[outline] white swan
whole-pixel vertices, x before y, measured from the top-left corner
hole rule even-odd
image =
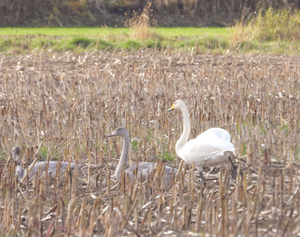
[[[22,166],[20,156],[20,147],[16,146],[12,148],[12,155],[13,159],[17,162],[15,173],[19,180],[23,179],[26,173],[26,170],[22,169]],[[36,174],[38,173],[40,166],[41,168],[41,176],[45,170],[46,166],[48,163],[47,161],[41,161],[35,163],[28,176],[29,180]],[[52,176],[51,177],[51,179],[55,179],[55,178],[57,167],[58,162],[54,161],[49,161],[48,172],[48,175]],[[68,166],[68,162],[61,162],[61,177],[62,181]],[[71,175],[73,174],[75,168],[75,164],[74,163],[70,163],[70,167]],[[27,169],[29,170],[33,164]]]
[[[106,137],[121,136],[123,139],[123,147],[120,158],[119,162],[115,171],[115,176],[118,181],[120,180],[122,168],[127,163],[128,159],[128,153],[130,145],[130,138],[129,133],[127,129],[123,127],[119,127],[114,131]],[[136,169],[137,169],[138,174],[138,178],[141,174],[142,176],[142,180],[145,181],[147,177],[151,172],[152,171],[156,169],[157,165],[156,163],[148,162],[142,162],[138,164],[138,169],[136,165],[136,163],[125,170],[125,173],[129,175],[130,180],[133,180],[133,174]],[[174,178],[178,170],[172,168],[168,166],[165,166],[164,177],[164,182],[168,187],[172,182],[172,175]]]
[[[202,167],[212,166],[216,166],[221,164],[225,162],[229,159],[231,164],[233,167],[232,175],[234,179],[236,175],[236,168],[230,158],[230,156],[235,150],[234,146],[231,142],[231,137],[229,133],[225,130],[220,128],[212,128],[202,133],[195,138],[188,141],[190,133],[190,122],[188,110],[186,105],[183,100],[178,100],[166,111],[179,110],[183,113],[183,132],[176,144],[176,154],[188,164],[191,165],[194,161],[196,169],[200,172],[200,176],[203,182],[204,182],[202,170]]]

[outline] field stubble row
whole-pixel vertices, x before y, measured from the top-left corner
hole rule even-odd
[[[7,233],[22,235],[26,233],[52,233],[114,235],[142,235],[146,234],[177,235],[195,232],[217,235],[256,234],[299,234],[299,191],[298,166],[300,139],[299,134],[300,68],[299,57],[291,56],[247,55],[216,55],[147,50],[139,50],[126,55],[121,51],[76,54],[72,53],[56,54],[47,52],[0,58],[0,74],[1,150],[4,157],[9,157],[9,152],[14,145],[21,145],[24,160],[32,160],[35,149],[42,141],[47,158],[59,158],[81,163],[80,172],[74,175],[73,180],[59,186],[57,182],[51,185],[47,184],[47,177],[23,184],[17,183],[14,177],[14,164],[11,159],[3,161],[0,185],[0,227]],[[168,164],[177,168],[182,165],[175,155],[175,144],[182,130],[182,119],[180,114],[166,112],[176,99],[182,99],[187,103],[190,113],[192,139],[210,127],[221,127],[229,131],[236,148],[236,162],[245,175],[234,182],[229,178],[228,171],[221,169],[219,178],[208,178],[208,185],[203,189],[193,171],[183,166],[176,178],[176,182],[171,190],[163,190],[160,172],[153,173],[143,186],[139,181],[117,185],[111,177],[116,166],[115,154],[121,151],[121,139],[107,140],[105,136],[117,127],[124,126],[131,132],[132,146],[130,162],[151,161],[157,162],[159,158],[169,159]]]

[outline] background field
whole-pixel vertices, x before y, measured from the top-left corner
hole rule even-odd
[[[97,36],[106,36],[113,34],[118,36],[130,33],[128,28],[114,28],[110,27],[88,28],[35,28],[15,28],[7,27],[5,28],[0,28],[0,35],[11,36],[23,35],[42,36],[65,36],[70,37],[89,36],[93,37]],[[189,27],[185,28],[175,27],[169,28],[157,27],[152,29],[155,33],[160,34],[164,37],[168,37],[171,36],[175,37],[179,37],[208,36],[216,36],[220,35],[227,36],[230,32],[230,28],[203,28]]]
[[[191,51],[198,53],[216,53],[220,54],[237,53],[252,53],[259,54],[263,53],[293,55],[300,53],[300,43],[297,39],[299,32],[294,28],[289,27],[284,24],[281,25],[277,24],[278,32],[264,29],[265,22],[261,21],[261,26],[241,27],[238,25],[232,28],[153,28],[145,26],[126,28],[0,28],[0,51],[5,55],[9,56],[17,54],[25,54],[35,52],[45,51],[60,53],[71,51],[79,53],[81,52],[89,53],[99,50],[117,51],[122,50],[129,52],[133,50],[144,49],[158,49],[163,51],[167,50],[175,52],[178,50]],[[281,30],[289,29],[287,34],[292,36],[280,37]],[[269,16],[265,21],[270,20],[273,16]],[[263,32],[263,37],[259,32]]]
[[[183,235],[200,236],[204,235],[243,236],[263,235],[272,236],[294,236],[299,234],[299,174],[297,162],[299,158],[299,86],[299,57],[244,54],[237,55],[233,54],[222,55],[200,54],[195,51],[143,49],[129,52],[115,50],[84,53],[67,52],[57,53],[42,51],[7,57],[1,54],[0,67],[1,150],[3,159],[1,165],[0,188],[0,230],[7,235],[81,235],[172,235],[178,236]],[[161,174],[155,173],[143,184],[137,182],[117,184],[111,176],[115,170],[122,143],[119,139],[106,140],[105,135],[119,126],[124,126],[130,131],[132,142],[131,162],[152,161],[157,162],[161,160],[174,167],[181,167],[174,148],[182,130],[181,113],[166,113],[168,109],[176,99],[183,99],[189,107],[192,129],[191,138],[211,127],[222,127],[229,131],[236,148],[235,161],[243,178],[239,174],[236,182],[232,180],[228,169],[206,174],[207,186],[203,189],[197,174],[190,168],[182,166],[171,190],[165,190],[161,183]],[[14,145],[21,145],[23,160],[31,162],[36,148],[43,141],[39,159],[60,159],[81,164],[78,174],[74,175],[72,185],[69,181],[60,186],[55,182],[51,184],[44,178],[21,184],[14,180],[14,162],[9,158],[11,149]]]
[[[299,36],[300,38],[300,11],[294,9],[289,5],[288,9],[282,8],[276,9],[257,6],[259,10],[245,21],[245,15],[230,28],[161,28],[155,27],[157,19],[153,18],[151,14],[153,9],[151,3],[147,3],[142,10],[134,12],[131,18],[129,18],[124,22],[125,28],[111,28],[104,26],[100,28],[6,28],[0,29],[0,51],[7,55],[22,54],[46,50],[50,52],[68,52],[68,51],[89,53],[99,50],[122,50],[129,51],[141,49],[145,49],[166,50],[175,52],[182,49],[186,52],[191,51],[197,53],[207,53],[207,52],[224,54],[233,53],[254,53],[258,54],[265,53],[290,55],[291,54],[299,54],[300,50]]]
[[[228,37],[231,30],[226,28],[151,28],[143,26],[137,29],[125,28],[4,28],[0,29],[0,47],[1,51],[8,55],[19,53],[26,53],[35,50],[35,51],[46,50],[61,52],[72,50],[76,52],[83,52],[106,49],[111,51],[115,49],[122,50],[128,50],[144,48],[152,48],[165,49],[168,47],[171,49],[177,49],[187,47],[191,48],[196,47],[203,52],[210,48],[211,50],[221,52],[229,48],[229,41]]]

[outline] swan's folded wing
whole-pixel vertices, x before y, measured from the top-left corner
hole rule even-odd
[[[220,138],[224,141],[230,142],[231,141],[231,137],[229,132],[223,129],[219,128],[211,128],[202,133],[195,138],[196,139],[198,140],[203,139],[207,140],[208,139],[213,139],[214,137],[219,138]]]
[[[151,162],[143,162],[138,164],[138,175],[139,177],[142,173],[142,179],[145,180],[148,174],[149,174],[156,168],[156,164]],[[134,164],[126,169],[125,172],[129,174],[130,178],[132,179],[134,173],[137,167],[136,164]]]
[[[43,173],[45,170],[46,166],[48,163],[47,161],[40,161],[38,162],[37,162],[30,173],[29,178],[33,177],[39,170],[40,166],[41,168],[41,175],[43,175]],[[51,175],[51,179],[55,179],[57,167],[58,162],[54,161],[49,161],[48,171],[48,174]],[[61,175],[62,177],[65,173],[68,166],[68,162],[61,162]],[[73,163],[70,164],[71,172],[72,174],[72,169],[73,171],[76,165]]]
[[[228,154],[227,156],[228,151],[233,153],[235,149],[233,144],[230,142],[224,141],[223,138],[212,135],[208,136],[202,137],[199,136],[195,139],[193,139],[186,143],[183,148],[179,152],[179,157],[186,161],[188,164],[192,164],[194,161],[196,166],[213,166],[218,163],[228,160]]]

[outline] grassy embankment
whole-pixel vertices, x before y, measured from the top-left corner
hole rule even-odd
[[[221,52],[226,49],[230,48],[230,46],[228,38],[232,30],[224,28],[154,28],[148,29],[151,33],[147,38],[140,35],[135,35],[131,29],[127,28],[2,28],[0,31],[0,51],[8,54],[23,53],[34,50],[38,50],[42,49],[60,52],[71,50],[79,52],[88,50],[119,49],[133,49],[148,48],[165,49],[169,47],[173,49],[186,48],[197,48],[200,52],[204,52],[210,49],[217,52]]]
[[[234,27],[228,28],[151,28],[149,22],[141,22],[137,20],[128,23],[129,28],[0,28],[0,52],[10,55],[29,52],[43,49],[58,52],[71,51],[80,52],[92,50],[135,49],[147,48],[158,49],[182,49],[191,50],[201,53],[211,52],[216,53],[236,52],[239,53],[262,53],[285,54],[300,53],[299,33],[300,15],[298,12],[291,14],[286,10],[275,12],[269,9],[266,13],[257,15],[249,24],[238,24]]]

